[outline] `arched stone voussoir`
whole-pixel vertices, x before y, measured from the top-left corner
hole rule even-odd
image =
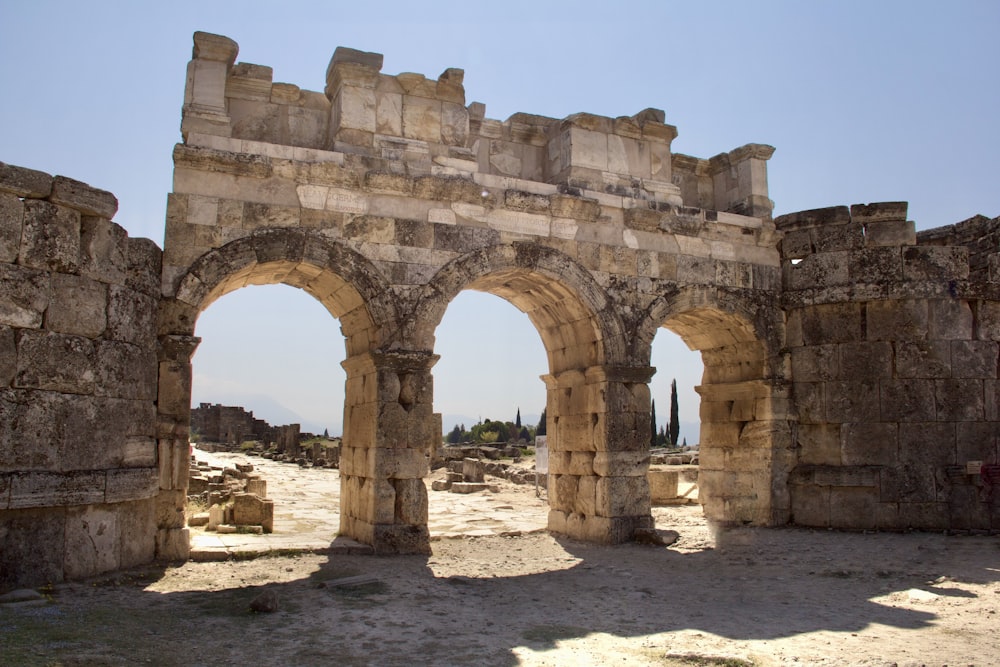
[[[647,362],[651,344],[659,328],[669,324],[671,320],[693,312],[711,312],[722,321],[731,321],[747,341],[756,340],[773,353],[777,353],[781,346],[780,322],[775,320],[774,312],[781,313],[775,305],[770,311],[767,304],[761,303],[762,295],[757,293],[749,293],[745,290],[730,290],[713,286],[683,286],[662,295],[650,304],[636,329],[636,334],[631,341],[631,352],[641,358],[645,355]],[[684,339],[685,331],[674,331]]]
[[[388,332],[396,329],[397,311],[388,281],[370,261],[352,249],[320,234],[298,229],[268,229],[261,230],[206,253],[197,259],[178,281],[175,299],[200,313],[221,296],[248,284],[279,284],[296,267],[308,265],[317,277],[305,284],[296,284],[325,305],[338,318],[355,309],[355,304],[361,304],[371,321],[373,331]],[[377,346],[382,341],[373,341]]]
[[[625,327],[609,296],[588,270],[571,257],[554,249],[534,243],[516,242],[484,247],[456,258],[441,268],[424,287],[414,315],[423,319],[426,324],[415,329],[433,332],[440,323],[449,304],[462,290],[471,289],[489,292],[510,300],[505,294],[489,285],[490,278],[500,275],[537,277],[540,295],[550,292],[545,286],[550,281],[562,286],[560,291],[577,302],[577,309],[594,323],[593,339],[605,345],[605,363],[624,363],[627,337]],[[516,306],[527,313],[531,296],[520,298]],[[546,297],[539,296],[535,306],[539,309],[560,304],[546,302]]]

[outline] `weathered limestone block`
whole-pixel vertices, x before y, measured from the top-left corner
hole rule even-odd
[[[0,191],[0,262],[13,263],[17,258],[21,241],[24,210],[23,202],[15,195]]]
[[[129,238],[127,242],[126,253],[127,268],[126,287],[159,298],[161,285],[160,276],[163,251],[152,240],[141,238]]]
[[[0,534],[4,535],[4,548],[0,550],[0,591],[16,587],[32,586],[36,587],[64,580],[63,563],[65,552],[66,528],[65,510],[46,508],[42,509],[0,512]]]
[[[879,385],[874,382],[826,382],[825,386],[826,400],[826,419],[835,423],[862,422],[879,421]]]
[[[106,336],[110,339],[151,349],[155,349],[156,336],[157,300],[153,297],[128,287],[111,285],[108,290],[108,303]]]
[[[105,331],[107,324],[107,286],[94,280],[82,276],[55,274],[51,278],[51,299],[45,315],[45,328],[54,332],[79,335],[89,338],[97,338]]]
[[[80,265],[80,213],[69,208],[57,206],[49,202],[34,200],[25,200],[24,217],[19,262],[22,266],[39,269],[67,273],[75,273]]]
[[[905,341],[926,339],[928,327],[928,304],[926,300],[912,299],[892,301],[882,301],[869,303],[866,308],[868,340]]]
[[[952,376],[952,346],[960,341],[945,341],[918,341],[900,342],[895,345],[896,353],[896,376],[901,379],[926,378],[946,378]]]
[[[265,533],[273,532],[274,514],[274,501],[260,498],[254,494],[246,493],[234,494],[233,521],[235,525],[260,525]]]
[[[916,246],[903,249],[903,273],[904,279],[913,281],[926,280],[961,280],[969,278],[968,249],[964,247],[949,247]]]
[[[861,381],[865,379],[879,379],[892,377],[893,371],[893,348],[891,343],[884,342],[875,342],[842,343],[838,346],[839,350],[840,378],[847,380]]]
[[[22,332],[19,338],[17,372],[15,383],[17,387],[48,390],[79,394],[90,394],[94,391],[96,379],[94,344],[84,337],[31,330]]]
[[[790,290],[800,290],[814,288],[818,286],[833,286],[846,284],[850,282],[849,267],[849,254],[845,251],[829,252],[804,257],[798,264],[786,264],[784,268],[786,288]]]
[[[120,549],[120,561],[122,569],[151,562],[155,557],[156,531],[154,505],[154,499],[144,499],[136,501],[118,504],[118,516],[117,520],[121,542]]]
[[[972,378],[995,379],[998,373],[998,348],[996,342],[989,341],[955,340],[950,343],[951,360],[952,364],[951,375],[956,378]]]
[[[21,198],[36,199],[45,199],[51,194],[53,178],[49,174],[39,171],[0,162],[0,192],[9,193]]]
[[[66,559],[64,565],[65,576],[70,579],[86,577],[117,569],[120,565],[120,533],[118,523],[118,513],[111,507],[99,507],[71,508],[66,515]]]
[[[95,393],[100,396],[105,396],[132,399],[154,400],[156,396],[157,379],[156,375],[158,366],[154,350],[116,341],[101,340],[96,344],[96,353],[98,380]]]
[[[188,528],[159,528],[156,533],[156,543],[155,552],[157,560],[169,562],[186,561],[190,554],[190,532]]]
[[[849,265],[848,270],[852,280],[857,283],[890,283],[902,280],[903,271],[902,254],[898,247],[870,247],[852,251],[849,255]]]
[[[934,419],[935,412],[934,399],[934,382],[930,380],[885,380],[880,385],[879,397],[881,402],[881,420],[886,422],[919,421],[929,421]]]
[[[935,396],[936,416],[939,421],[955,422],[974,421],[980,421],[984,419],[983,384],[981,380],[967,379],[945,379],[935,381]]]
[[[648,476],[634,476],[630,477],[597,477],[596,494],[597,514],[607,517],[630,516],[650,516],[650,499]]]
[[[85,214],[81,219],[81,234],[80,241],[81,249],[80,274],[107,284],[124,285],[128,266],[127,257],[128,234],[122,227],[104,218]]]
[[[416,526],[426,525],[428,514],[428,499],[426,487],[422,478],[414,478],[410,479],[395,479],[391,481],[395,491],[395,519],[397,523]]]
[[[841,463],[848,466],[857,465],[895,465],[898,459],[898,427],[897,423],[879,422],[844,424],[840,430],[841,438]]]
[[[106,476],[104,471],[87,471],[59,472],[35,471],[33,472],[17,472],[12,475],[9,505],[11,509],[93,504],[104,503]]]
[[[50,275],[45,272],[17,266],[2,264],[0,268],[0,324],[23,328],[38,328],[42,326],[43,314],[48,307],[50,296]]]
[[[462,472],[464,481],[481,483],[484,482],[485,472],[485,464],[480,460],[469,458],[463,459],[463,467]]]
[[[834,344],[828,345],[813,345],[806,347],[797,347],[791,349],[791,364],[793,376],[797,381],[810,382],[837,379],[841,377],[839,361],[839,346]]]
[[[52,191],[48,199],[54,204],[74,209],[85,215],[95,216],[109,220],[113,218],[118,208],[118,200],[112,193],[92,187],[85,183],[61,176],[56,176],[53,180]]]
[[[963,300],[953,299],[933,299],[928,302],[928,337],[935,339],[968,340],[972,338],[973,328],[973,315],[969,304]]]

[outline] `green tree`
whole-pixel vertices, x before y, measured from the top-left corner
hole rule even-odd
[[[531,442],[531,435],[529,429],[526,427],[522,427],[519,434],[519,440],[523,440],[526,444]]]
[[[543,408],[538,425],[535,432],[536,437],[546,435],[547,417],[547,407]]]
[[[649,443],[650,443],[650,447],[657,447],[657,429],[656,416],[655,399],[652,399],[651,403],[650,422],[650,427],[651,431]]]
[[[329,437],[328,429],[324,429],[323,436],[323,437],[328,439]]]
[[[457,444],[461,442],[463,434],[462,430],[459,425],[456,424],[453,430],[449,434],[447,439],[448,443],[453,444]]]
[[[676,379],[673,379],[671,386],[671,396],[669,426],[669,437],[671,446],[676,446],[679,434],[679,412]]]
[[[521,421],[521,417],[519,407],[517,409],[516,418],[514,423],[516,428],[520,430],[522,426]]]

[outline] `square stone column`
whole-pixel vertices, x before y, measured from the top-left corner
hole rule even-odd
[[[550,501],[549,530],[590,542],[609,544],[631,541],[638,533],[653,530],[648,479],[650,405],[648,383],[654,370],[649,367],[619,367],[595,366],[583,371],[572,370],[544,377],[548,390],[549,497]]]
[[[191,359],[201,339],[192,336],[164,335],[158,341],[159,372],[157,410],[157,438],[160,491],[156,500],[156,520],[157,524],[156,557],[160,560],[186,560],[190,551],[189,532],[186,526],[185,507],[189,475],[190,452],[189,431],[192,370]]]
[[[428,352],[394,351],[356,355],[343,362],[347,375],[344,437],[341,454],[341,534],[371,545],[377,553],[430,553],[428,521],[428,497],[423,478],[428,474],[431,454],[441,441],[441,417],[433,413],[433,384],[431,368],[439,357]]]

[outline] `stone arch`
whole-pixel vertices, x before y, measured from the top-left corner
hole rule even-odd
[[[295,229],[264,229],[202,254],[176,279],[172,292],[160,302],[158,437],[160,477],[157,548],[160,558],[186,558],[189,546],[183,511],[188,477],[191,382],[191,359],[199,341],[194,335],[197,316],[219,297],[248,285],[284,284],[301,288],[318,300],[341,324],[347,350],[344,425],[344,438],[362,450],[372,447],[376,439],[374,424],[378,401],[373,390],[373,352],[384,344],[389,332],[395,331],[396,310],[389,286],[375,267],[360,254],[319,234]],[[342,507],[354,507],[362,503],[351,494],[361,486],[342,476]]]
[[[451,300],[465,288],[499,295],[526,314],[537,329],[545,347],[550,371],[546,376],[549,462],[549,530],[589,541],[612,543],[632,540],[638,532],[652,530],[647,476],[649,397],[647,382],[652,372],[647,363],[639,368],[629,363],[626,327],[608,295],[590,272],[559,251],[535,244],[514,243],[487,247],[462,256],[447,264],[432,278],[417,310],[422,318],[414,329],[419,339],[433,346],[433,333]]]
[[[488,246],[458,257],[441,268],[430,281],[416,310],[414,338],[433,348],[434,333],[451,301],[464,289],[487,292],[505,299],[527,315],[538,331],[546,348],[551,373],[605,364],[618,365],[625,363],[627,349],[625,327],[609,296],[588,271],[571,258],[556,250],[533,243],[516,243]]]
[[[728,524],[776,525],[788,522],[789,512],[787,477],[793,460],[789,393],[782,350],[783,327],[778,306],[771,302],[772,297],[714,287],[692,286],[677,288],[653,301],[636,333],[634,355],[647,359],[655,332],[662,326],[679,335],[690,349],[700,351],[704,366],[703,383],[696,389],[701,397],[701,418],[699,495],[709,519]]]

